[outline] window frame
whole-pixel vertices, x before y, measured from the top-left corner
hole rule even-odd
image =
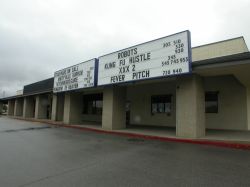
[[[165,94],[163,95],[151,95],[151,115],[160,114],[165,114],[169,116],[171,115],[172,111],[172,99],[173,95],[171,94]],[[153,112],[153,105],[155,105],[156,103],[156,112]],[[166,111],[166,105],[170,105],[169,107],[170,111]],[[161,112],[160,110],[160,106],[163,106],[163,110]]]

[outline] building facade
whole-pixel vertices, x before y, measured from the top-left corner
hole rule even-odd
[[[205,45],[192,48],[192,72],[176,76],[162,77],[157,79],[143,80],[132,82],[126,82],[119,84],[104,85],[65,91],[59,92],[53,92],[54,84],[54,78],[48,79],[25,86],[22,95],[15,96],[2,99],[1,103],[8,103],[8,115],[25,118],[46,119],[57,121],[67,124],[98,124],[104,129],[110,130],[123,129],[132,126],[146,126],[171,127],[176,129],[176,137],[195,138],[205,136],[206,129],[249,130],[250,129],[250,54],[243,37],[236,38]]]

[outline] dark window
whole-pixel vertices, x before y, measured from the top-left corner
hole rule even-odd
[[[103,98],[102,94],[92,94],[88,95],[84,95],[83,98],[83,114],[93,114],[100,115],[102,114],[103,102]]]
[[[151,96],[151,114],[161,113],[165,113],[169,115],[171,114],[171,105],[172,95],[161,95],[159,96]]]
[[[218,92],[206,92],[205,95],[205,109],[206,113],[218,113]]]

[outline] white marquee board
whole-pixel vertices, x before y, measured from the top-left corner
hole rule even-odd
[[[190,65],[191,61],[191,50],[190,31],[185,31],[180,33],[179,33],[148,42],[138,45],[122,50],[106,55],[99,57],[98,74],[98,85],[116,84],[124,82],[141,80],[146,79],[150,79],[159,77],[163,77],[187,73],[191,71]]]
[[[93,59],[70,67],[57,71],[54,74],[54,86],[53,91],[54,93],[72,90],[96,86],[94,85],[95,77],[96,59]]]

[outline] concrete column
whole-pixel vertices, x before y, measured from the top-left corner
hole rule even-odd
[[[180,137],[191,138],[196,138],[200,137],[205,136],[205,95],[203,85],[203,81],[201,77],[193,74],[194,75],[182,76],[178,77],[177,81],[176,96],[176,135]]]
[[[0,103],[0,116],[2,113],[3,107],[3,103],[1,101]]]
[[[27,115],[27,97],[24,97],[23,111],[23,118],[28,118],[26,117]]]
[[[82,97],[83,97],[81,93],[71,92],[67,92],[66,94],[65,92],[64,103],[63,121],[65,124],[80,123],[81,123],[82,111],[82,105],[83,107],[82,101],[83,103]]]
[[[58,108],[57,103],[58,103],[57,99],[57,95],[55,94],[53,95],[52,106],[52,110],[51,119],[54,121],[58,120],[57,119],[57,112]]]
[[[250,130],[250,87],[247,87],[247,121],[248,125],[247,123],[247,129]]]
[[[64,106],[64,116],[63,121],[65,124],[69,124],[70,122],[70,109],[71,105],[70,101],[71,97],[69,92],[67,93],[65,93]]]
[[[35,112],[35,118],[38,119],[47,119],[47,114],[48,98],[45,96],[41,95],[37,95],[36,97]]]
[[[14,116],[23,116],[23,98],[16,98],[15,101],[14,112]]]
[[[14,115],[15,101],[16,100],[8,100],[8,110],[7,114],[10,116],[13,116]]]
[[[26,118],[32,118],[36,117],[34,115],[35,105],[34,98],[32,97],[26,97],[24,98],[23,113],[23,117]]]
[[[62,94],[58,94],[57,99],[57,121],[63,121],[64,111],[64,93],[60,93]],[[81,111],[82,113],[82,109],[81,107]],[[81,100],[83,99],[81,98],[80,98]],[[79,97],[81,97],[80,95]]]
[[[104,129],[113,130],[118,129],[122,129],[126,128],[126,113],[125,109],[126,99],[126,88],[124,87],[120,87],[116,86],[118,87],[108,87],[104,88],[103,97],[103,104],[102,123],[102,128]]]
[[[17,105],[18,103],[16,98],[15,100],[14,103],[15,101],[14,106],[14,116],[17,116]]]
[[[47,117],[48,119],[52,119],[52,109],[53,95],[49,95],[51,94],[45,96],[47,97],[45,99],[47,100],[46,104],[47,102],[47,106],[46,107],[48,111],[46,111],[46,113],[48,116]]]

